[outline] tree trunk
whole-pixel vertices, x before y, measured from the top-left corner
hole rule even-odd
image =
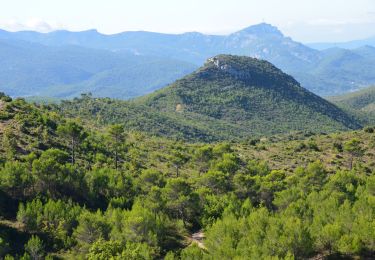
[[[118,167],[118,150],[119,138],[120,140],[119,136],[116,135],[115,138],[115,168],[117,171]]]
[[[115,156],[115,168],[117,171],[118,167],[118,154],[117,147],[116,145]]]
[[[74,166],[75,162],[75,141],[73,136],[71,143],[71,157],[72,163]]]

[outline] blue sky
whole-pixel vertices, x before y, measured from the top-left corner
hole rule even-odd
[[[96,28],[100,32],[108,34],[132,30],[142,30],[172,33],[179,33],[189,31],[196,31],[215,34],[227,34],[248,26],[262,22],[270,23],[279,27],[286,35],[303,42],[329,41],[336,42],[375,36],[375,0],[230,0],[105,0],[0,0],[0,28],[14,31],[27,29],[45,32],[58,29],[66,29],[76,31]]]

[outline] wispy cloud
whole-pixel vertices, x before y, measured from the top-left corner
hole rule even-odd
[[[36,18],[32,18],[25,21],[21,21],[16,19],[7,20],[3,21],[0,20],[0,28],[10,31],[18,31],[31,30],[41,32],[48,32],[64,28],[65,27],[61,24],[57,22],[51,21],[45,21],[41,19]]]

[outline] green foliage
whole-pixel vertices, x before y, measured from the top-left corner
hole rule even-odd
[[[344,144],[344,151],[348,152],[350,155],[350,163],[349,168],[352,169],[353,159],[354,157],[358,157],[362,155],[363,153],[362,149],[360,145],[360,141],[357,139],[353,139],[351,140],[350,140],[345,143]]]
[[[165,187],[162,191],[163,198],[166,202],[166,209],[170,216],[181,219],[185,225],[192,224],[196,224],[198,221],[199,207],[199,203],[197,195],[192,191],[191,187],[187,181],[181,178],[175,178],[168,181]]]
[[[344,150],[350,153],[355,156],[359,156],[362,153],[360,145],[360,141],[356,139],[352,139],[344,144]]]
[[[144,243],[140,244],[140,243],[137,244],[129,242],[124,245],[116,241],[105,241],[100,239],[94,243],[90,248],[89,252],[87,255],[87,259],[92,260],[101,260],[112,259],[117,260],[123,259],[136,260],[140,259],[141,260],[149,260],[154,259],[155,255],[154,250]]]
[[[86,138],[86,134],[83,130],[82,126],[72,121],[69,121],[64,124],[59,125],[57,129],[57,133],[67,138],[67,142],[69,145],[71,149],[71,163],[74,164],[75,162],[76,157],[75,156],[76,148],[82,140]]]
[[[211,191],[212,193],[216,194],[216,195],[225,193],[229,190],[228,183],[228,175],[220,171],[216,171],[210,170],[201,177],[199,183],[201,186],[205,187]]]
[[[184,260],[195,260],[204,259],[204,255],[205,257],[204,251],[195,244],[192,244],[192,245],[182,250],[181,255],[181,259]]]
[[[365,132],[370,133],[374,133],[375,132],[375,128],[373,127],[365,127],[364,130]]]
[[[374,235],[359,234],[362,225],[372,230],[369,225],[372,221],[370,216],[375,212],[375,205],[367,204],[370,194],[365,192],[360,183],[365,180],[371,181],[369,177],[363,176],[359,177],[347,172],[340,172],[327,179],[327,175],[322,167],[321,163],[315,162],[302,171],[298,169],[296,173],[301,183],[291,190],[287,189],[277,193],[274,203],[279,206],[279,211],[273,213],[263,208],[251,210],[242,217],[237,217],[232,214],[225,215],[207,230],[206,234],[207,238],[205,242],[209,255],[215,258],[225,258],[244,257],[257,258],[278,257],[283,258],[293,256],[297,258],[306,257],[315,250],[322,251],[338,252],[344,254],[360,254],[363,250],[365,241],[373,241]],[[362,205],[362,210],[358,212],[358,205]]]
[[[0,131],[1,138],[6,134],[15,141],[11,157],[6,150],[0,149],[0,254],[12,254],[17,259],[32,259],[35,255],[54,256],[66,259],[181,259],[304,259],[318,256],[331,257],[338,256],[363,257],[374,252],[375,177],[374,172],[375,136],[368,130],[319,135],[303,132],[262,138],[254,145],[245,142],[199,143],[185,143],[126,130],[119,126],[95,128],[88,122],[66,120],[53,111],[53,107],[29,105],[20,99],[6,104],[12,118],[0,121],[0,125],[7,125],[8,133]],[[75,147],[77,157],[73,166],[71,159],[71,149],[67,137],[57,125],[65,127],[71,123],[79,137]],[[346,170],[347,162],[353,157],[356,162],[351,170]],[[30,239],[30,249],[24,251],[23,246]],[[85,97],[87,102],[95,102],[91,98]],[[18,205],[18,211],[11,206]],[[302,143],[304,148],[297,149]],[[118,162],[116,170],[116,154]]]
[[[38,236],[32,236],[25,246],[25,249],[26,251],[33,260],[39,260],[44,259],[45,252],[43,243]]]
[[[0,257],[4,257],[8,251],[9,249],[9,243],[7,243],[7,242],[4,238],[0,237]]]
[[[32,182],[32,176],[30,172],[25,164],[18,161],[7,161],[2,169],[0,169],[0,187],[4,190],[11,194],[15,197],[22,197],[25,190],[29,187]]]
[[[12,98],[8,96],[3,92],[0,92],[0,100],[5,102],[9,102],[12,101]]]
[[[114,258],[120,254],[123,249],[123,247],[120,242],[116,241],[106,241],[101,238],[98,239],[98,240],[93,243],[89,250],[89,252],[87,255],[87,259],[92,260],[104,260]]]
[[[82,247],[86,249],[93,243],[97,240],[101,238],[105,239],[105,240],[109,238],[109,235],[111,227],[110,226],[102,212],[98,210],[98,211],[94,212],[84,211],[81,214],[78,219],[79,224],[74,232],[74,236],[78,242]]]
[[[101,168],[86,173],[85,177],[85,181],[87,185],[88,189],[90,200],[95,201],[96,205],[108,204],[111,199],[118,198],[123,198],[124,200],[123,207],[129,208],[132,203],[133,198],[134,194],[132,179],[127,173],[117,171],[113,169],[107,168]]]
[[[118,169],[118,164],[119,158],[118,154],[119,154],[120,143],[123,143],[124,139],[124,128],[123,126],[119,124],[115,124],[115,125],[110,126],[109,130],[109,134],[111,137],[113,142],[114,150],[115,169]]]
[[[82,178],[82,174],[75,169],[73,165],[65,163],[68,161],[68,154],[65,152],[58,149],[49,149],[41,154],[40,158],[33,161],[32,166],[32,171],[36,181],[35,186],[35,191],[39,193],[45,193],[49,194],[53,198],[59,197],[59,194],[69,190],[73,185],[77,187],[80,183]]]
[[[37,231],[39,225],[41,221],[38,218],[39,213],[43,211],[43,205],[41,201],[39,200],[33,200],[25,205],[22,203],[20,204],[19,209],[17,215],[17,220],[25,225],[26,228],[31,231]]]
[[[138,260],[138,259],[145,260],[155,259],[155,257],[157,254],[154,249],[149,247],[147,244],[143,243],[142,244],[138,243],[127,243],[125,250],[123,250],[119,259],[123,259]]]
[[[78,218],[82,210],[79,206],[71,202],[73,201],[64,202],[60,200],[56,201],[50,200],[44,203],[38,199],[36,199],[23,205],[21,202],[17,215],[17,220],[24,224],[25,229],[31,232],[43,232],[49,234],[56,239],[55,244],[55,248],[68,247],[73,244],[71,237],[73,230],[78,224]]]

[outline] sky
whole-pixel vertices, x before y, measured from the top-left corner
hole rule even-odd
[[[298,41],[305,42],[338,42],[366,38],[375,35],[375,0],[232,0],[91,0],[0,0],[0,28],[11,31],[32,30],[47,32],[59,29],[65,29],[73,31],[80,31],[90,29],[97,29],[100,33],[111,34],[126,31],[140,30],[169,33],[180,33],[194,31],[212,34],[228,34],[257,23],[266,22],[276,26],[286,35]]]

